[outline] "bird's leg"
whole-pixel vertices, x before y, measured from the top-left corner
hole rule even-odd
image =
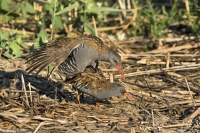
[[[84,93],[81,93],[81,99],[84,99]]]
[[[95,70],[95,74],[97,72],[98,66],[99,64],[97,60],[94,62],[96,63]]]
[[[93,97],[93,101],[95,104],[96,105],[97,101],[96,103],[96,99],[97,98]]]
[[[104,106],[105,105],[101,105],[100,103],[98,103],[95,97],[93,97],[93,101],[96,107],[100,108]]]
[[[97,73],[98,69],[98,61],[96,61],[92,63],[85,68],[84,72],[88,72]]]
[[[77,78],[81,76],[81,73],[76,74],[74,77],[70,78],[66,78],[65,80],[65,83],[70,83],[77,79]]]
[[[78,93],[76,97],[79,105],[80,105],[80,95],[81,93],[78,89]]]
[[[94,67],[95,66],[90,65],[86,67],[84,71],[85,72],[96,73],[96,71]]]

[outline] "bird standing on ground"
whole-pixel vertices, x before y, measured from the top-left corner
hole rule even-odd
[[[110,83],[103,75],[100,69],[99,70],[98,68],[96,73],[93,73],[93,70],[89,69],[86,70],[88,71],[85,71],[78,76],[77,76],[74,78],[67,81],[65,82],[73,84],[72,85],[72,88],[79,91],[78,92],[77,98],[79,105],[80,103],[80,93],[84,93],[94,97],[100,100],[105,100],[114,96],[123,96],[123,95],[131,99],[133,99],[133,97],[127,93],[125,89],[118,83]]]
[[[33,53],[30,57],[31,64],[27,69],[29,73],[37,69],[38,69],[37,73],[36,74],[40,72],[45,68],[51,63],[52,63],[54,67],[58,67],[58,70],[68,78],[71,78],[84,71],[86,67],[91,65],[96,68],[98,68],[98,61],[105,61],[110,62],[113,66],[117,67],[118,70],[124,79],[124,74],[121,68],[121,58],[119,54],[111,49],[112,48],[107,47],[100,38],[90,35],[83,35],[75,38],[71,38],[65,37],[56,39],[47,43],[40,48],[40,49]]]

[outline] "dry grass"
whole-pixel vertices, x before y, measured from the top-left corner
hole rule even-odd
[[[96,132],[174,132],[181,132],[185,131],[192,132],[199,132],[200,99],[199,94],[200,90],[199,81],[200,70],[199,65],[199,42],[195,39],[175,41],[163,42],[163,45],[157,50],[150,50],[147,52],[142,52],[145,45],[151,46],[157,44],[146,41],[142,42],[129,40],[132,45],[126,42],[117,42],[121,45],[117,45],[123,61],[126,80],[121,80],[115,69],[109,68],[107,63],[100,63],[106,77],[109,78],[114,74],[114,80],[118,80],[135,99],[133,101],[122,98],[114,98],[111,100],[101,102],[102,107],[96,107],[89,96],[85,96],[82,100],[82,104],[78,105],[75,96],[75,92],[71,90],[70,86],[62,83],[62,80],[56,72],[51,77],[50,82],[44,78],[45,72],[41,72],[43,76],[28,75],[23,71],[26,67],[23,59],[8,60],[2,58],[1,62],[0,83],[1,90],[0,92],[1,104],[0,109],[1,125],[0,130],[3,132]]]
[[[40,76],[26,74],[23,70],[26,70],[25,59],[19,59],[9,60],[4,58],[0,58],[0,130],[2,132],[65,132],[96,132],[103,132],[110,133],[117,132],[128,133],[159,132],[163,133],[176,132],[199,132],[200,128],[200,87],[199,38],[192,36],[188,36],[181,32],[177,35],[169,30],[172,34],[166,35],[167,38],[162,38],[157,42],[152,42],[151,40],[142,38],[134,39],[125,38],[123,41],[109,42],[106,34],[103,35],[99,32],[108,32],[114,35],[128,34],[129,28],[137,25],[135,21],[139,10],[143,10],[144,7],[137,7],[134,0],[131,1],[134,7],[130,7],[130,0],[127,4],[121,0],[118,1],[121,9],[132,9],[132,13],[128,14],[125,12],[119,13],[119,17],[115,18],[104,18],[104,28],[97,27],[98,23],[94,18],[89,24],[93,25],[96,35],[103,38],[105,42],[111,46],[116,48],[122,57],[126,79],[122,81],[116,70],[109,67],[108,63],[100,63],[100,67],[108,79],[117,81],[123,85],[130,94],[132,94],[135,100],[131,100],[123,98],[116,98],[106,101],[100,101],[101,107],[96,107],[92,101],[90,96],[84,96],[80,105],[77,104],[76,93],[72,90],[70,85],[63,84],[63,79],[56,72],[52,74],[49,82],[45,77],[46,73],[44,70]],[[1,31],[11,31],[11,27],[16,30],[18,24],[29,29],[26,33],[32,37],[35,43],[34,35],[38,33],[35,27],[38,23],[40,16],[38,15],[34,22],[25,20],[14,20],[7,24],[2,24]],[[63,24],[66,33],[74,35],[72,25],[67,25]],[[190,10],[188,4],[188,0],[186,0],[181,4],[187,8],[187,13],[190,14]],[[17,34],[18,35],[23,34],[23,30],[18,29]],[[113,23],[113,21],[117,23],[109,27],[105,24]],[[157,6],[167,4],[163,0],[162,3],[157,3]],[[61,35],[54,33],[55,38]],[[34,43],[28,42],[27,45],[30,46]],[[179,28],[179,22],[174,24]],[[52,29],[46,28],[47,33]],[[183,20],[185,25],[189,22]],[[140,19],[144,19],[143,15]],[[184,15],[183,18],[188,18]],[[1,53],[4,50],[0,49]],[[77,17],[77,14],[73,16]],[[192,18],[197,16],[191,16]]]

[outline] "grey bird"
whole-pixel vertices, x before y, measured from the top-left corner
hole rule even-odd
[[[65,82],[73,84],[72,85],[73,89],[78,90],[77,100],[80,105],[80,93],[84,93],[94,97],[98,99],[103,100],[108,99],[114,96],[123,96],[123,95],[131,99],[133,99],[132,96],[127,93],[123,86],[122,86],[118,83],[110,83],[103,75],[100,69],[97,69],[97,72],[95,73],[89,69],[86,70],[88,71],[85,71],[78,76],[75,77]]]
[[[95,36],[89,35],[84,35],[74,38],[64,37],[56,39],[45,44],[38,50],[32,53],[29,58],[30,58],[28,62],[31,62],[30,66],[26,69],[30,74],[34,70],[38,69],[36,73],[37,74],[40,72],[50,64],[52,63],[54,67],[58,67],[58,70],[68,78],[71,78],[84,71],[86,67],[91,65],[96,68],[98,68],[98,61],[105,61],[109,62],[114,66],[115,66],[122,76],[124,79],[124,74],[121,68],[121,58],[119,54],[115,51],[114,51],[103,43],[103,41],[99,38]]]

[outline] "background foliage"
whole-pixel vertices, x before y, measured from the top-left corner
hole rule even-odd
[[[183,2],[175,0],[174,1],[166,0],[158,4],[156,0],[120,0],[116,1],[112,0],[109,1],[105,0],[97,1],[99,0],[45,0],[47,1],[41,0],[0,0],[0,55],[9,58],[14,58],[24,56],[26,55],[27,51],[37,49],[41,45],[48,40],[62,36],[74,36],[85,33],[92,34],[97,36],[101,33],[105,33],[109,36],[114,36],[115,40],[124,40],[128,38],[135,38],[139,37],[148,38],[156,42],[168,36],[171,29],[173,36],[179,36],[184,33],[176,33],[176,28],[174,31],[173,27],[175,23],[179,23],[178,26],[188,27],[190,35],[200,35],[199,3],[195,0],[187,1]]]

